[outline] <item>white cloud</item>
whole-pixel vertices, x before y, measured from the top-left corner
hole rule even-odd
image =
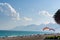
[[[24,17],[20,18],[20,16],[19,12],[18,12],[8,3],[0,3],[0,12],[1,12],[5,15],[9,17],[11,18],[9,19],[12,19],[15,24],[16,22],[16,25],[21,25],[19,24],[23,25],[27,25],[31,23],[30,22],[32,21],[32,18],[28,17]],[[11,21],[11,23],[12,23],[12,22]]]
[[[28,25],[28,24],[32,24],[33,22],[34,21],[35,24],[39,25],[42,24],[42,22],[40,23],[41,20],[38,20],[38,19],[36,20],[36,21],[34,20],[32,21],[32,18],[29,17],[22,17],[21,19],[20,16],[19,12],[17,12],[10,4],[7,3],[0,3],[0,12],[4,13],[5,15],[10,16],[12,20],[18,21],[17,20],[21,20],[22,22],[16,23],[20,25],[20,23],[24,25],[27,24]],[[46,16],[48,17],[52,17],[53,15],[51,15],[48,11],[39,11],[39,15],[43,15],[44,17],[43,18]],[[44,24],[47,24],[51,22],[49,20],[43,22]],[[52,23],[54,23],[53,21],[51,21]],[[32,11],[35,11],[32,9]],[[44,20],[44,19],[41,19]],[[40,19],[40,18],[39,18]],[[37,20],[38,20],[38,21]]]
[[[55,22],[53,18],[53,14],[51,14],[47,11],[39,11],[39,15],[43,18],[39,21],[43,20],[44,21],[40,24],[47,24],[51,23],[55,24]]]
[[[12,19],[16,20],[20,20],[20,15],[19,14],[10,4],[6,3],[0,3],[0,12],[1,12],[7,15],[7,16],[11,16],[12,18]]]
[[[50,17],[54,16],[47,11],[39,11],[39,15],[42,14],[44,16],[48,16]]]
[[[27,21],[32,21],[32,18],[26,17],[24,17],[24,20]]]
[[[21,20],[20,15],[19,17],[19,13],[17,13],[15,18],[11,18],[14,20]]]

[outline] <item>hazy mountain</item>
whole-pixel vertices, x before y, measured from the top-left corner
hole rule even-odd
[[[44,27],[48,27],[56,29],[58,29],[60,25],[56,24],[49,23],[49,24],[44,25],[46,24],[37,25],[31,24],[33,25],[22,26],[18,26],[12,29],[13,30],[17,30],[22,31],[20,30],[25,31],[41,31]]]

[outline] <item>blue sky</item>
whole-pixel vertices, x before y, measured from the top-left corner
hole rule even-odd
[[[33,24],[38,25],[44,24],[55,23],[54,18],[53,20],[53,16],[58,9],[60,9],[60,0],[0,0],[0,30],[9,30],[15,28],[17,26],[24,26]]]

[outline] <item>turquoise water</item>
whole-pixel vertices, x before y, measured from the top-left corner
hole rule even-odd
[[[48,32],[44,32],[32,31],[1,31],[0,29],[0,37],[12,36],[25,36],[38,34],[51,34]]]

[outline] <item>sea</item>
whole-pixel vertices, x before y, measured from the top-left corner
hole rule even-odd
[[[26,36],[33,35],[42,34],[40,35],[45,34],[52,34],[50,32],[46,32],[38,31],[10,31],[4,30],[0,30],[0,37],[10,37],[21,36]]]

